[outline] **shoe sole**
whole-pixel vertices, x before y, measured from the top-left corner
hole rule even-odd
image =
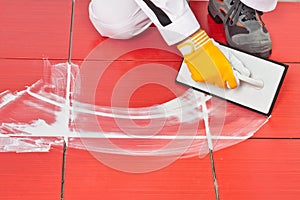
[[[222,16],[220,16],[220,12],[218,10],[211,1],[209,1],[208,8],[208,12],[212,19],[218,24],[222,24],[223,22]],[[257,53],[257,52],[246,51],[246,52],[256,56],[266,58],[270,56],[272,52],[272,48],[270,51],[268,48],[268,50],[261,52]],[[226,30],[226,32],[226,40],[229,45],[235,48],[240,50],[245,51],[239,47],[232,41],[230,37],[227,36],[228,35],[229,35]],[[245,49],[247,49],[246,47]],[[224,19],[224,16],[223,17]]]
[[[213,4],[212,1],[209,1],[208,8],[208,12],[209,14],[212,18],[217,24],[222,24],[223,22],[222,18],[219,16],[219,13],[217,9]]]

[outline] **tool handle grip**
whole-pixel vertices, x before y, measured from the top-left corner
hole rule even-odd
[[[260,89],[264,87],[264,82],[262,80],[256,79],[243,75],[239,73],[237,74],[237,78],[241,81],[251,85]]]

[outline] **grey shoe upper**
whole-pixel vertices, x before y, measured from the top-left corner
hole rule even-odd
[[[269,33],[266,28],[261,18],[262,13],[255,10],[247,6],[238,0],[210,0],[209,4],[209,8],[210,14],[214,17],[218,16],[223,22],[225,26],[226,39],[228,43],[232,46],[248,52],[256,54],[260,54],[266,57],[269,55],[272,48],[272,44]]]

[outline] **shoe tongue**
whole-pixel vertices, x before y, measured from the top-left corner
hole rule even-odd
[[[242,5],[242,10],[241,8],[240,16],[245,16],[241,19],[244,21],[255,20],[257,21],[256,14],[255,10],[245,5]]]

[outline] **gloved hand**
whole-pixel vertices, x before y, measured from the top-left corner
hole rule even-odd
[[[189,70],[191,73],[191,77],[194,81],[199,82],[204,82],[215,85],[222,88],[228,88],[233,89],[239,86],[238,73],[243,74],[245,76],[250,76],[250,73],[248,69],[244,67],[242,63],[235,57],[223,48],[217,43],[213,39],[209,38],[205,31],[201,30],[177,46],[179,50],[180,50],[184,57],[184,61],[187,65]]]

